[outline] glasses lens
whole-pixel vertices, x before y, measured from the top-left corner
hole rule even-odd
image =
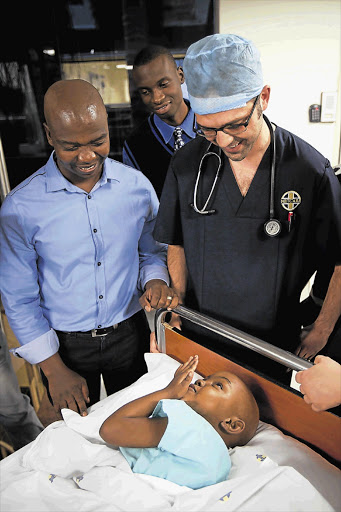
[[[238,125],[232,125],[223,128],[223,132],[227,134],[234,135],[239,134],[245,131],[246,129],[246,128],[244,124],[240,124]]]
[[[200,135],[206,137],[208,139],[213,139],[216,135],[216,131],[214,130],[198,129],[200,130],[197,130],[198,135]]]
[[[234,125],[236,126],[231,125],[223,128],[217,131],[222,131],[226,134],[233,135],[239,134],[245,131],[246,129],[245,125]],[[201,128],[196,130],[196,132],[198,135],[206,137],[208,140],[212,140],[216,137],[217,133],[215,129],[209,130],[211,129],[205,129]]]

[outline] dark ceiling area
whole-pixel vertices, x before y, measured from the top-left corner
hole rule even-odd
[[[74,55],[87,53],[93,50],[98,53],[104,52],[125,53],[130,50],[132,41],[141,41],[141,44],[160,44],[174,50],[185,51],[189,44],[213,32],[213,0],[189,0],[185,2],[177,0],[111,0],[60,0],[44,1],[39,0],[32,2],[8,2],[2,9],[2,17],[10,28],[0,47],[0,60],[4,62],[9,60],[22,61],[30,48],[37,50],[54,47],[57,55],[69,54]]]
[[[130,66],[136,53],[147,44],[158,44],[169,48],[174,55],[181,58],[190,44],[214,32],[215,0],[51,0],[28,2],[8,0],[1,9],[2,25],[0,48],[0,135],[3,144],[11,186],[14,186],[45,162],[51,149],[48,145],[42,127],[44,121],[43,100],[45,92],[52,83],[63,78],[65,63],[75,64],[122,60]],[[134,88],[130,71],[128,70],[130,103],[107,105],[111,143],[111,156],[120,160],[123,141],[132,128],[147,114]]]

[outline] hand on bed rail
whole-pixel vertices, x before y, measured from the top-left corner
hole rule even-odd
[[[154,279],[147,282],[145,286],[145,290],[144,294],[140,297],[139,301],[142,307],[149,313],[152,309],[166,308],[171,309],[175,308],[178,304],[178,297],[172,288],[168,287],[166,283],[159,279]]]
[[[300,337],[301,341],[294,353],[300,357],[309,360],[313,359],[315,355],[319,353],[323,349],[327,342],[330,333],[326,335],[315,327],[315,323],[302,329]]]
[[[315,364],[310,369],[298,372],[296,376],[296,381],[301,384],[300,391],[304,396],[304,399],[307,404],[311,404],[313,410],[317,412],[329,409],[337,406],[341,404],[341,365],[328,357],[319,355],[315,359]]]

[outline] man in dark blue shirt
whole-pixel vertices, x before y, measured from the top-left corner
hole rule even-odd
[[[300,138],[269,121],[264,114],[270,100],[270,85],[264,85],[259,53],[251,41],[232,34],[215,34],[190,45],[184,60],[184,69],[189,96],[196,118],[199,137],[175,154],[171,162],[163,190],[154,236],[158,241],[168,244],[168,264],[172,287],[186,305],[289,351],[294,352],[300,343],[301,322],[299,304],[301,291],[315,271],[325,262],[336,265],[335,274],[338,283],[341,267],[341,192],[339,183],[327,159]],[[286,377],[284,367],[225,339],[213,338],[201,333],[195,339],[215,346],[232,358],[275,377]]]

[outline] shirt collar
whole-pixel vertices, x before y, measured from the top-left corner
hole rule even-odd
[[[162,137],[165,143],[169,142],[173,135],[174,129],[175,127],[169,125],[160,119],[156,114],[152,114],[154,122]],[[181,125],[179,125],[190,138],[195,138],[196,134],[193,130],[195,123],[194,113],[190,106],[188,102],[186,102],[189,107],[189,110],[186,117]]]
[[[74,185],[65,178],[58,168],[54,158],[55,152],[53,151],[48,161],[45,166],[47,177],[47,191],[52,192],[60,190],[67,190],[71,192],[81,192],[83,191]],[[97,188],[107,183],[107,181],[112,179],[118,181],[120,180],[115,175],[115,166],[111,166],[107,164],[108,160],[109,159],[105,159],[103,166],[103,172],[100,180],[96,183],[95,187]]]

